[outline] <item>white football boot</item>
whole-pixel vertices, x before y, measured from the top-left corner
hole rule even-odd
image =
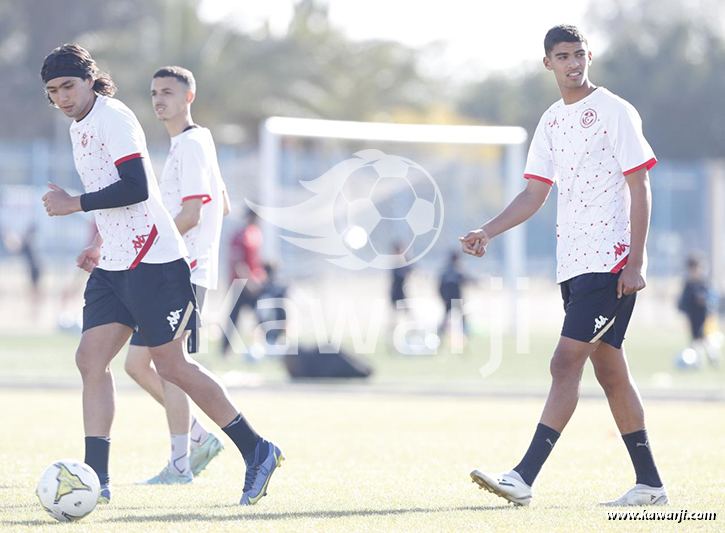
[[[519,474],[513,470],[507,473],[492,475],[487,474],[478,470],[473,470],[470,475],[474,483],[478,484],[480,489],[485,489],[501,497],[518,506],[525,506],[530,504],[532,498],[533,492],[531,487],[525,483]]]
[[[616,500],[608,502],[603,502],[598,505],[602,506],[654,506],[667,505],[669,502],[667,493],[664,486],[657,488],[642,484],[637,484],[621,497]]]

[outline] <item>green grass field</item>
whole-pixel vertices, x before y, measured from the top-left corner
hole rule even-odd
[[[79,338],[68,334],[29,335],[7,333],[0,335],[0,531],[166,532],[267,531],[392,532],[453,531],[725,531],[725,457],[725,401],[703,402],[696,398],[723,399],[725,370],[709,368],[683,373],[672,366],[672,355],[687,341],[681,331],[633,331],[626,342],[632,371],[645,397],[651,441],[672,501],[671,510],[717,511],[716,522],[610,522],[597,502],[618,497],[635,481],[629,459],[589,367],[585,373],[579,408],[536,484],[534,504],[519,510],[472,484],[468,475],[475,466],[492,471],[512,468],[526,449],[542,408],[549,381],[547,364],[558,337],[537,335],[531,338],[531,354],[516,354],[514,340],[506,339],[502,367],[484,381],[477,370],[488,360],[489,348],[485,335],[474,338],[466,353],[419,357],[390,356],[382,349],[369,357],[377,370],[372,380],[334,385],[327,383],[290,384],[279,361],[243,362],[239,356],[226,361],[211,353],[198,358],[229,383],[254,385],[232,388],[233,397],[261,433],[279,443],[288,459],[270,484],[269,495],[253,508],[238,508],[244,472],[240,455],[227,440],[227,449],[191,487],[138,487],[133,483],[156,474],[167,459],[168,438],[163,410],[134,386],[123,372],[121,356],[113,364],[119,390],[111,463],[115,499],[77,524],[55,524],[35,500],[34,488],[42,470],[57,458],[83,458],[80,380],[72,358]]]
[[[546,393],[549,386],[549,360],[558,340],[558,331],[549,334],[537,333],[531,336],[529,354],[517,354],[515,338],[505,338],[503,362],[495,373],[483,380],[478,369],[489,360],[490,349],[488,337],[484,334],[473,337],[464,354],[450,354],[443,347],[438,356],[412,356],[390,355],[381,341],[376,353],[367,356],[376,370],[367,386],[375,389],[447,391],[478,393],[485,392],[523,392]],[[693,392],[700,396],[707,395],[721,397],[725,388],[725,368],[706,367],[698,371],[680,371],[673,366],[674,354],[688,343],[684,329],[647,331],[633,328],[625,342],[631,370],[641,390],[660,395]],[[0,385],[60,385],[80,387],[80,378],[74,364],[74,354],[80,337],[76,334],[52,334],[40,335],[0,333]],[[266,360],[256,363],[245,362],[240,355],[223,360],[216,353],[217,345],[211,344],[209,353],[196,357],[200,362],[233,385],[239,382],[285,386],[289,380],[279,360]],[[123,353],[113,363],[118,384],[123,387],[132,383],[123,370]],[[588,364],[583,381],[583,391],[598,393],[600,389]]]
[[[393,531],[397,532],[448,531],[723,531],[725,493],[723,449],[725,445],[725,404],[652,402],[647,406],[650,436],[663,478],[668,483],[673,509],[718,512],[717,522],[610,522],[597,501],[617,497],[633,483],[633,471],[604,401],[584,399],[536,484],[533,506],[517,509],[470,483],[468,473],[472,468],[507,469],[514,465],[527,446],[543,403],[539,400],[418,397],[324,393],[235,393],[234,398],[262,433],[281,445],[287,458],[271,482],[268,496],[252,509],[237,507],[244,474],[241,457],[231,444],[190,487],[138,487],[132,483],[155,474],[166,460],[167,440],[163,411],[142,393],[121,392],[113,436],[111,467],[115,489],[112,505],[101,507],[78,524],[58,524],[48,518],[35,499],[34,488],[41,471],[56,458],[83,456],[80,396],[78,391],[0,390],[0,403],[4,406],[0,439],[0,522],[1,531],[166,532],[240,531],[290,532],[309,531]]]

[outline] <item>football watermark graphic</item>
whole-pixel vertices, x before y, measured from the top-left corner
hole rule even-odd
[[[431,249],[440,235],[444,214],[443,202],[438,185],[425,169],[410,159],[385,153],[374,148],[356,152],[353,157],[338,164],[317,179],[299,182],[304,187],[314,193],[313,197],[296,205],[286,207],[264,206],[245,200],[249,208],[262,219],[281,229],[296,233],[301,236],[281,235],[283,239],[301,248],[328,256],[327,261],[347,269],[358,270],[369,268],[388,270],[409,265],[419,260]]]

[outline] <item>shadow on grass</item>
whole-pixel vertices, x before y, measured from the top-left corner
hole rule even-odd
[[[491,511],[511,509],[511,507],[503,506],[472,506],[440,508],[374,509],[348,510],[325,510],[302,512],[258,513],[242,513],[231,515],[213,516],[214,521],[233,521],[237,520],[254,521],[268,521],[292,519],[317,518],[338,518],[374,516],[389,516],[422,513],[438,513],[468,511]],[[164,515],[142,516],[130,516],[111,518],[107,522],[148,522],[171,521],[205,521],[211,518],[209,514],[192,514],[179,512]],[[218,508],[230,508],[239,506],[214,506]]]
[[[35,502],[31,502],[12,504],[4,505],[0,505],[0,511],[4,510],[15,509],[21,509],[25,508],[36,507],[38,504],[36,500]]]
[[[36,526],[48,526],[53,524],[54,522],[53,520],[49,520],[35,520],[13,521],[8,521],[0,520],[0,526]]]

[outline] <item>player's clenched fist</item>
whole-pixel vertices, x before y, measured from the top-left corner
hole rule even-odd
[[[89,246],[82,251],[76,259],[78,267],[90,273],[99,264],[100,254],[100,247],[96,246]]]
[[[459,240],[462,244],[462,252],[478,257],[481,257],[485,254],[489,239],[483,229],[477,229],[468,233],[463,237],[459,237]]]
[[[80,198],[69,195],[65,190],[58,186],[48,182],[48,186],[51,190],[44,195],[42,199],[46,210],[49,216],[61,216],[70,214],[76,212],[81,211]]]

